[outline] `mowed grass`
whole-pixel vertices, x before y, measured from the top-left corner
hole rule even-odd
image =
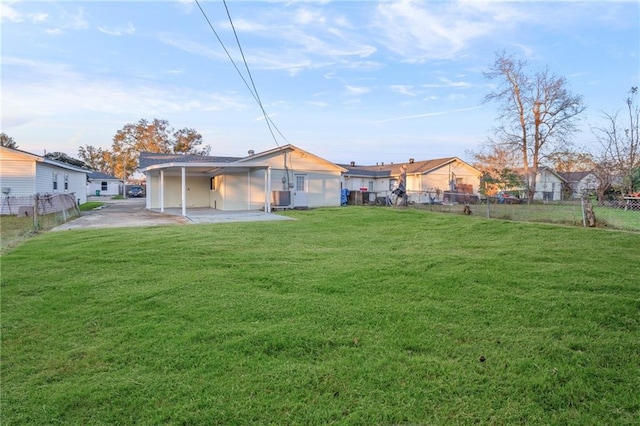
[[[640,412],[640,235],[634,233],[510,222],[413,210],[352,207],[288,212],[296,221],[71,231],[42,234],[2,256],[1,297],[2,365],[1,424],[303,424],[639,424]]]

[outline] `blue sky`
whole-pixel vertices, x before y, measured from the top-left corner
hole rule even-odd
[[[549,2],[527,1],[226,1],[264,108],[285,137],[273,139],[257,105],[194,1],[2,1],[2,131],[13,137],[21,149],[38,154],[60,151],[77,158],[78,147],[88,145],[110,149],[114,134],[126,124],[153,118],[167,119],[174,128],[195,128],[216,155],[244,156],[248,150],[263,151],[288,142],[334,162],[369,164],[459,156],[465,158],[465,150],[476,150],[488,138],[497,116],[496,105],[482,103],[493,84],[482,75],[494,61],[495,52],[504,50],[530,63],[532,72],[544,68],[567,78],[571,92],[582,95],[587,106],[574,142],[581,146],[595,143],[590,127],[603,125],[602,112],[621,110],[630,87],[640,83],[640,4],[636,1],[559,1]],[[242,73],[247,77],[222,1],[199,2]]]

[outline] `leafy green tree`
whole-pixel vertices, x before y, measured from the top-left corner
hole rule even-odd
[[[103,149],[94,147],[90,145],[80,146],[78,153],[79,158],[87,164],[92,170],[112,175],[113,174],[113,170],[111,166],[111,152]]]
[[[154,119],[150,121],[142,119],[135,124],[129,123],[116,133],[113,139],[110,162],[114,175],[126,179],[137,169],[139,152],[199,154],[208,154],[210,147],[201,148],[202,142],[202,136],[193,129],[186,128],[175,131],[166,120]]]
[[[18,149],[18,146],[15,140],[10,136],[9,136],[3,132],[4,133],[0,133],[0,146],[5,147],[7,148]]]

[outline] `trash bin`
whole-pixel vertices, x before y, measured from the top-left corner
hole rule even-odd
[[[100,190],[96,190],[95,193],[96,196],[100,196]]]

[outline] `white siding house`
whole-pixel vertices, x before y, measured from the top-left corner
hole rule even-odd
[[[111,175],[99,172],[92,172],[88,174],[87,187],[87,196],[115,196],[123,193],[123,180],[115,177]]]
[[[583,197],[596,192],[599,183],[597,178],[591,171],[584,171],[580,172],[570,172],[558,173],[565,181],[565,192],[569,197],[574,199]]]
[[[564,178],[548,167],[540,167],[536,176],[536,191],[533,199],[541,201],[562,201],[562,189],[565,183]]]
[[[73,194],[78,204],[86,203],[86,185],[88,170],[82,169],[69,164],[56,161],[23,151],[4,147],[0,147],[0,185],[2,189],[3,196],[31,196],[37,194]]]
[[[452,194],[471,195],[478,194],[481,172],[457,157],[448,157],[439,159],[416,161],[412,159],[407,163],[385,164],[378,164],[374,166],[364,166],[356,165],[354,161],[349,165],[342,165],[349,170],[343,174],[343,187],[351,191],[356,191],[373,193],[377,196],[386,196],[392,192],[404,173],[406,175],[405,189],[407,193],[409,203],[426,203],[454,201],[457,197]]]
[[[260,210],[271,211],[272,207],[285,208],[308,208],[340,205],[340,175],[346,169],[292,145],[288,145],[243,157],[222,157],[172,154],[140,153],[139,162],[140,171],[145,175],[147,186],[146,208],[159,209],[181,207],[184,216],[187,208],[210,208],[227,211],[238,210]]]

